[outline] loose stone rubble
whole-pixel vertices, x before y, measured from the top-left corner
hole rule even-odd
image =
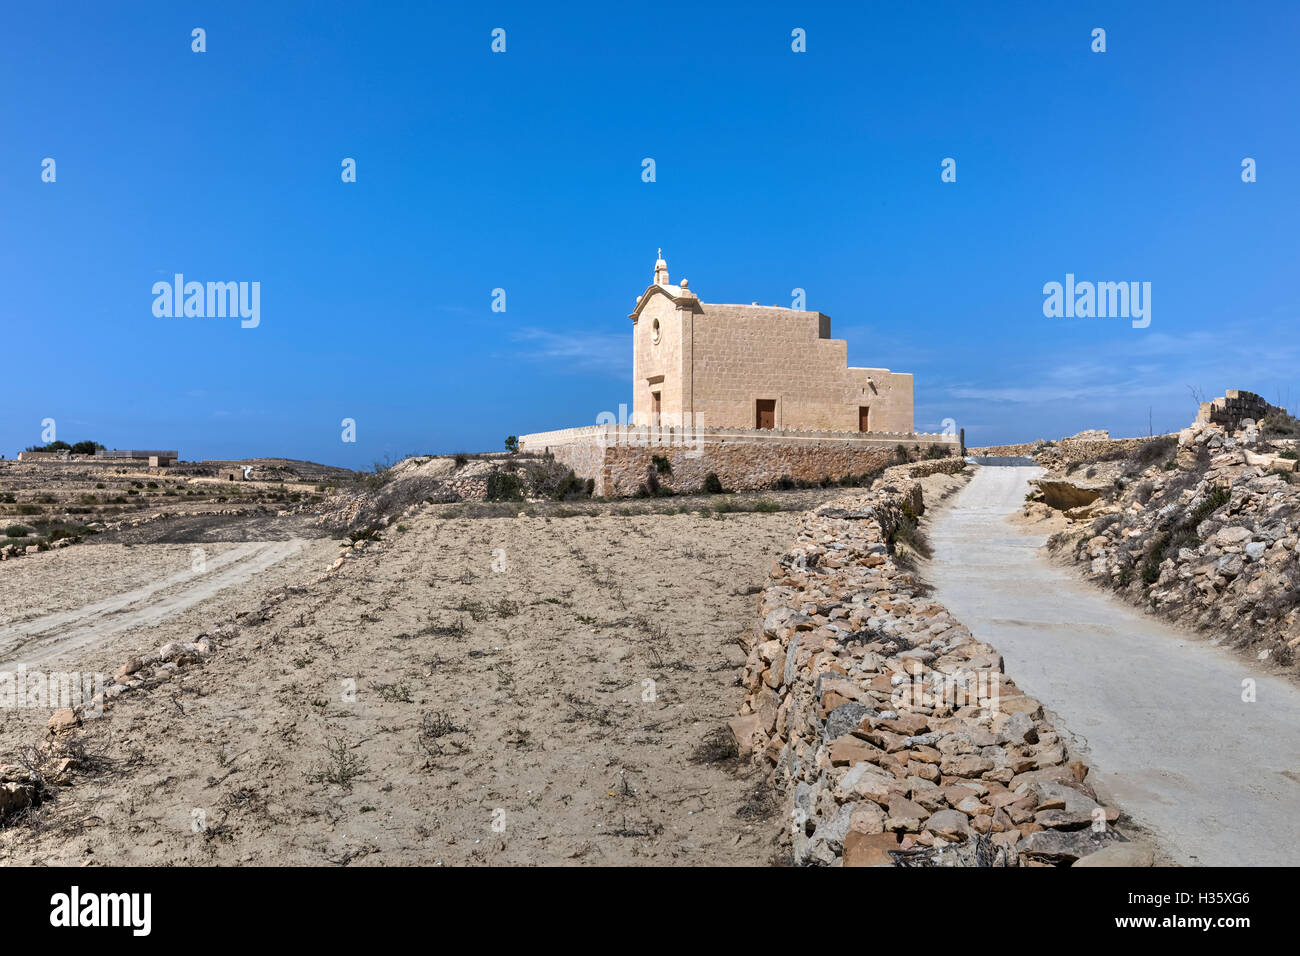
[[[796,863],[812,865],[997,866],[1068,864],[1124,839],[1113,828],[1120,811],[1102,806],[1086,779],[1088,770],[1045,719],[1041,702],[1022,693],[1005,673],[997,650],[975,639],[943,606],[929,598],[908,565],[913,559],[902,536],[890,530],[924,510],[923,490],[906,465],[889,469],[870,491],[838,499],[802,516],[796,543],[771,569],[771,581],[762,594],[744,675],[745,703],[731,726],[741,752],[769,767],[791,803],[791,852]]]
[[[1162,615],[1205,630],[1231,645],[1247,647],[1260,659],[1294,666],[1300,641],[1300,488],[1294,439],[1274,439],[1251,417],[1227,422],[1240,426],[1230,431],[1213,420],[1229,418],[1247,393],[1229,393],[1227,400],[1217,400],[1194,424],[1160,446],[1151,442],[1150,464],[1129,463],[1115,476],[1107,494],[1088,507],[1064,512],[1079,523],[1051,538],[1050,547],[1081,565],[1089,578]]]
[[[191,667],[198,666],[217,649],[215,639],[232,635],[235,627],[231,624],[218,628],[215,634],[202,634],[194,642],[171,642],[159,648],[157,652],[128,660],[115,671],[112,684],[83,704],[55,710],[47,724],[47,738],[26,751],[27,757],[23,764],[0,762],[0,826],[23,811],[40,803],[49,795],[49,786],[72,786],[78,773],[84,769],[78,750],[70,744],[87,721],[101,718],[117,698],[133,692],[146,692],[173,679]]]

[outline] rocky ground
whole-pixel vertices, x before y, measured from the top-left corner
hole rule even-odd
[[[0,732],[0,791],[36,786],[40,805],[11,811],[0,833],[0,859],[13,863],[432,864],[455,863],[768,863],[776,852],[778,800],[757,768],[739,760],[725,722],[741,704],[739,633],[750,628],[763,571],[793,536],[798,511],[729,509],[677,501],[678,513],[558,510],[550,517],[448,517],[427,506],[344,548],[323,538],[248,581],[139,628],[123,628],[104,646],[86,642],[57,662],[113,674],[104,717],[62,715],[48,731],[49,708],[4,711]],[[137,543],[69,548],[10,565],[4,571],[46,567],[43,578],[6,585],[60,595],[30,607],[13,595],[0,634],[118,591],[140,590],[190,553],[191,543]],[[96,553],[98,571],[57,563]],[[799,509],[833,492],[797,492]]]
[[[1153,439],[1119,461],[1102,461],[1068,471],[1057,467],[1039,483],[1041,505],[1027,504],[1027,516],[1059,515],[1067,519],[1048,545],[1059,555],[1078,564],[1092,581],[1164,616],[1207,633],[1216,641],[1300,675],[1300,480],[1295,442],[1249,420],[1238,429],[1201,421],[1175,436]]]

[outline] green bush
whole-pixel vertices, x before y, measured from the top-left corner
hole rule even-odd
[[[704,476],[702,488],[703,492],[710,494],[719,494],[723,493],[723,487],[718,476],[715,472],[709,472]]]
[[[657,474],[672,476],[672,469],[671,462],[665,456],[659,455],[652,455],[652,462]]]
[[[504,445],[506,451],[512,454],[518,452],[518,436],[510,435],[505,438]]]
[[[493,469],[487,477],[486,501],[519,501],[524,499],[524,493],[523,482],[518,474],[497,469]]]
[[[1200,543],[1196,528],[1215,511],[1229,502],[1231,496],[1228,488],[1215,488],[1200,505],[1169,530],[1157,536],[1153,539],[1142,564],[1141,575],[1144,582],[1149,585],[1153,584],[1159,579],[1160,565],[1168,555],[1177,553],[1182,548],[1196,548]]]
[[[1197,526],[1215,511],[1229,502],[1231,496],[1230,489],[1220,486],[1210,493],[1205,500],[1190,514],[1189,521],[1193,527]]]
[[[594,480],[589,482],[577,477],[573,470],[558,463],[551,457],[540,459],[525,459],[518,464],[512,461],[506,463],[503,472],[519,474],[523,496],[534,498],[549,498],[555,500],[567,500],[589,496],[594,488]]]
[[[21,525],[16,524],[10,526],[5,529],[5,537],[16,538],[24,537],[33,533],[31,529]]]
[[[551,497],[555,500],[562,501],[580,497],[589,497],[594,489],[594,479],[582,480],[570,469],[551,492]]]

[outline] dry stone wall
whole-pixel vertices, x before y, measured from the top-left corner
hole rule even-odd
[[[1072,757],[1036,699],[1025,695],[1005,673],[997,649],[978,640],[939,603],[926,596],[913,573],[901,566],[906,549],[883,532],[903,514],[923,510],[923,490],[909,473],[914,466],[890,469],[871,491],[838,499],[802,516],[796,543],[771,569],[770,582],[761,595],[744,675],[745,703],[731,727],[741,750],[770,771],[788,796],[791,852],[796,863],[812,865],[1067,865],[1123,838],[1113,827],[1119,811],[1102,806],[1086,780],[1088,767]]]
[[[1104,431],[1096,430],[1056,441],[1041,440],[1016,444],[967,448],[967,454],[979,457],[1032,457],[1040,459],[1046,464],[1079,464],[1112,458],[1124,457],[1152,439],[1148,437],[1113,439]]]
[[[603,471],[604,494],[608,496],[634,495],[655,465],[655,456],[667,459],[672,472],[657,476],[663,486],[680,492],[700,491],[707,474],[714,473],[727,490],[750,490],[768,488],[783,477],[812,482],[877,471],[897,460],[895,450],[872,446],[832,445],[787,446],[735,442],[705,445],[697,455],[679,446],[666,448],[614,446],[606,450]]]

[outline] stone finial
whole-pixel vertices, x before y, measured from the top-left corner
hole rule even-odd
[[[654,281],[656,285],[665,286],[670,284],[669,276],[666,263],[662,256],[662,248],[658,252],[659,258],[656,260],[655,267]]]

